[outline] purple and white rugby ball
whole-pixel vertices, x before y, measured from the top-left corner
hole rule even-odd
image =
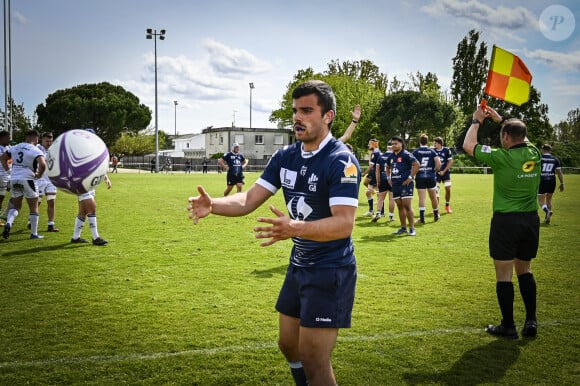
[[[97,135],[85,130],[76,129],[65,132],[56,138],[48,150],[47,165],[48,175],[53,184],[58,188],[69,193],[80,195],[94,189],[103,181],[109,166],[109,154],[105,143]]]

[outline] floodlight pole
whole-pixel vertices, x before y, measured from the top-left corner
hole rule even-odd
[[[252,91],[255,87],[253,82],[251,82],[249,83],[250,91],[250,116],[249,127],[251,130],[252,126]]]
[[[173,101],[174,105],[174,111],[175,109],[174,116],[174,120],[175,124],[174,131],[174,136],[175,138],[177,137],[177,133],[176,116],[176,110],[178,103],[178,101],[176,100]]]
[[[155,30],[148,28],[146,31],[146,39],[154,39],[154,55],[155,83],[155,158],[156,162],[155,167],[155,172],[158,173],[159,171],[159,144],[158,121],[158,100],[157,77],[157,50],[156,46],[157,38],[160,40],[164,40],[166,31],[165,29],[160,29],[159,33]]]

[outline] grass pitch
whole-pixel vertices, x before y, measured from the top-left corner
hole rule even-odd
[[[26,228],[27,208],[18,217],[9,240],[0,240],[0,385],[32,384],[249,385],[292,385],[287,365],[277,348],[277,315],[273,307],[288,263],[290,240],[262,249],[252,231],[257,216],[271,216],[266,204],[249,216],[237,218],[208,217],[195,227],[186,215],[187,199],[201,183],[212,196],[221,196],[225,186],[225,174],[117,174],[110,175],[114,187],[109,192],[102,186],[97,189],[99,232],[110,244],[105,247],[70,244],[77,207],[76,198],[60,192],[57,199],[57,234],[46,232],[46,206],[41,207],[41,231],[47,238],[32,241]],[[359,274],[352,329],[341,330],[333,361],[339,385],[443,384],[448,385],[504,384],[574,385],[580,383],[579,345],[580,305],[579,176],[566,175],[566,192],[555,194],[552,225],[542,226],[539,256],[532,265],[538,285],[539,336],[532,340],[504,341],[488,336],[482,328],[501,319],[495,296],[495,276],[486,244],[491,213],[492,175],[453,175],[452,215],[445,215],[435,224],[428,210],[427,224],[417,227],[417,237],[393,236],[400,223],[372,222],[362,214],[368,209],[362,188],[354,236]],[[525,316],[516,281],[515,323],[521,328]],[[269,200],[278,208],[284,209],[281,193]],[[249,186],[259,175],[250,172],[246,179]],[[91,238],[87,223],[82,237]]]

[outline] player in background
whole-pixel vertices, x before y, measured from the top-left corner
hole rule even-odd
[[[0,212],[4,218],[0,219],[0,226],[4,225],[4,221],[1,220],[6,220],[5,213],[2,213],[2,206],[5,198],[9,190],[10,176],[10,167],[7,172],[3,167],[0,167]],[[3,129],[0,133],[0,155],[4,154],[4,152],[10,149],[10,133]]]
[[[419,140],[420,147],[413,151],[413,155],[419,162],[420,166],[419,171],[416,176],[415,184],[419,197],[419,207],[420,217],[417,224],[425,224],[425,215],[426,195],[429,194],[435,222],[439,220],[439,215],[438,202],[436,190],[437,186],[436,175],[441,166],[441,162],[436,151],[428,147],[428,138],[427,134],[421,134]]]
[[[36,180],[40,178],[44,172],[46,167],[46,163],[43,152],[36,147],[39,139],[39,133],[35,130],[31,130],[26,133],[25,141],[14,146],[0,156],[0,161],[5,171],[9,171],[8,161],[12,158],[11,187],[11,199],[12,207],[8,210],[7,219],[2,236],[8,240],[13,223],[22,207],[23,198],[26,198],[29,209],[29,220],[31,224],[31,239],[42,239],[44,236],[37,234],[39,221],[38,204],[38,200],[39,194]]]
[[[55,227],[54,217],[55,219],[55,201],[57,193],[57,189],[48,177],[48,170],[45,170],[41,178],[37,180],[39,192],[39,206],[42,202],[42,198],[46,197],[48,224],[47,232],[59,232],[59,229]],[[47,159],[49,147],[52,145],[53,139],[53,134],[50,132],[44,132],[41,137],[41,142],[37,146],[44,154],[45,159]]]
[[[416,234],[414,227],[414,212],[412,206],[412,200],[414,193],[414,185],[413,180],[420,167],[419,163],[412,154],[405,149],[405,142],[401,137],[395,136],[391,138],[391,144],[393,152],[387,162],[387,174],[391,177],[389,181],[391,182],[393,197],[398,209],[401,228],[393,234],[400,235],[407,234],[406,224],[409,223],[409,236],[415,236]]]
[[[453,164],[453,160],[451,152],[449,148],[444,146],[443,139],[440,137],[436,137],[433,144],[434,148],[438,155],[441,163],[441,167],[436,174],[437,179],[437,183],[444,183],[445,193],[445,210],[448,214],[452,214],[452,210],[450,205],[451,193],[451,177],[450,170]]]
[[[560,193],[564,191],[564,177],[561,168],[560,160],[551,154],[551,147],[548,143],[542,146],[541,171],[541,177],[538,195],[538,201],[541,208],[545,213],[544,224],[550,224],[550,220],[553,213],[552,208],[552,197],[556,187],[556,174],[560,182],[559,189]]]
[[[333,138],[330,129],[336,113],[336,102],[331,87],[320,81],[309,81],[298,86],[292,91],[294,128],[297,142],[277,150],[256,183],[245,192],[227,197],[211,198],[200,185],[199,196],[189,198],[190,217],[196,225],[200,219],[212,214],[232,217],[245,215],[254,211],[281,188],[289,214],[284,213],[271,205],[270,209],[274,214],[271,218],[259,217],[261,225],[254,228],[257,239],[266,239],[260,246],[268,246],[291,237],[293,241],[288,269],[276,306],[279,316],[279,347],[287,360],[296,385],[336,385],[331,359],[340,328],[350,328],[355,292],[357,271],[352,236],[359,196],[360,170],[356,159],[343,143]]]
[[[379,148],[379,141],[375,138],[369,140],[368,144],[368,148],[371,153],[368,167],[362,175],[366,175],[363,183],[366,188],[366,195],[369,207],[369,210],[363,215],[367,217],[372,217],[374,214],[374,195],[377,189],[377,185],[375,167],[378,162],[378,160],[381,156],[381,152]]]
[[[389,183],[390,177],[387,173],[387,162],[392,153],[392,145],[388,145],[387,150],[378,158],[375,172],[378,189],[377,211],[372,218],[372,222],[376,222],[380,218],[384,217],[384,201],[388,195],[389,217],[388,222],[394,221],[394,216],[395,202],[393,198],[392,189],[390,182]]]
[[[223,196],[227,196],[235,185],[237,189],[237,193],[240,193],[244,184],[244,176],[243,172],[249,161],[239,152],[240,148],[239,143],[234,143],[231,151],[223,155],[218,161],[221,167],[227,171],[227,186]]]

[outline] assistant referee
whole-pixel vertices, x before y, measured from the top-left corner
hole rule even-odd
[[[464,150],[481,162],[486,163],[492,167],[494,179],[493,206],[493,215],[490,228],[489,241],[490,255],[493,259],[496,273],[496,292],[503,321],[498,325],[490,325],[485,329],[489,334],[514,339],[518,338],[513,312],[514,288],[512,281],[514,267],[518,278],[519,286],[526,312],[526,319],[522,332],[522,336],[535,337],[537,333],[536,304],[536,283],[531,270],[531,260],[537,256],[540,223],[538,213],[537,195],[541,173],[541,152],[527,141],[527,126],[519,119],[504,119],[492,108],[485,106],[485,110],[478,108],[473,114],[472,123],[467,132],[463,146]],[[477,131],[486,117],[501,125],[500,134],[501,148],[494,148],[477,143]]]

